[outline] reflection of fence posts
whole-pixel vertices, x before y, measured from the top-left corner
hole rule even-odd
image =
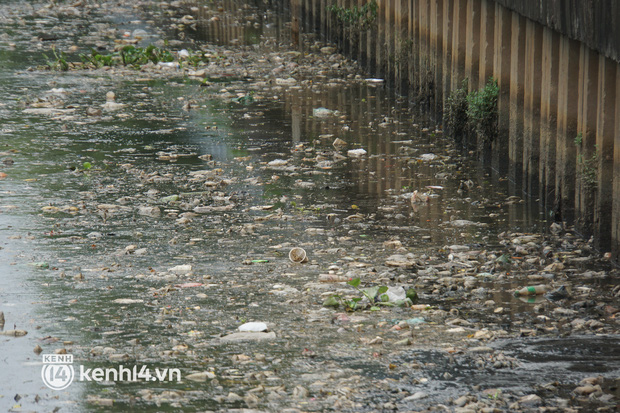
[[[531,196],[539,196],[538,184],[540,180],[539,174],[540,156],[540,136],[541,78],[542,46],[542,27],[527,19],[526,26],[525,65],[524,86],[524,118],[523,151],[524,192]]]
[[[301,8],[301,0],[291,0],[291,41],[294,47],[299,47],[301,43],[300,42],[300,30]]]
[[[593,230],[597,247],[603,250],[612,245],[612,231],[608,231],[608,223],[613,221],[614,165],[614,139],[618,140],[619,135],[615,129],[615,125],[620,125],[620,118],[617,114],[620,110],[620,93],[617,92],[620,87],[618,80],[620,70],[614,62],[604,56],[599,55],[598,94],[596,128],[596,149],[599,154],[597,168],[598,181],[594,209],[594,226]],[[616,152],[620,155],[620,143],[616,141]],[[616,180],[620,186],[620,174],[616,174]],[[616,199],[620,203],[620,192],[616,192]],[[616,168],[618,168],[620,159],[616,156]],[[620,219],[620,215],[616,215],[616,227]]]
[[[401,94],[407,94],[408,84],[408,78],[407,80],[409,60],[411,49],[411,40],[408,36],[408,32],[409,10],[408,5],[411,1],[401,0],[397,5],[397,18],[399,21],[399,27],[398,34],[400,41],[398,45],[400,57],[399,61],[398,74],[396,78],[397,88]]]
[[[558,34],[548,28],[543,28],[542,57],[540,120],[540,161],[539,165],[540,197],[543,206],[546,211],[554,210],[555,190],[556,151],[555,138],[557,130],[559,67],[559,44],[557,40]]]
[[[617,102],[620,97],[620,68],[616,67],[616,92],[615,99],[616,103],[615,114],[615,127],[613,131],[610,124],[608,130],[614,138],[614,149],[605,152],[605,156],[609,156],[613,151],[613,167],[608,168],[613,171],[612,203],[612,235],[611,233],[612,243],[611,248],[614,260],[620,263],[620,196],[617,195],[620,194],[620,143],[618,143],[618,136],[620,136],[620,103]],[[604,225],[604,222],[600,222],[600,225]]]
[[[558,94],[557,131],[555,140],[557,157],[556,164],[556,180],[554,213],[561,214],[562,219],[570,222],[574,221],[575,197],[575,149],[574,138],[577,134],[577,102],[578,96],[577,89],[579,69],[579,44],[575,41],[560,36]]]
[[[521,188],[523,180],[523,118],[525,55],[525,18],[515,13],[511,13],[510,42],[510,46],[509,50],[511,54],[510,62],[509,85],[508,143],[509,155],[508,177],[510,182],[511,193],[517,193]]]
[[[580,44],[579,59],[578,103],[577,126],[577,135],[581,137],[580,144],[575,146],[576,150],[576,169],[575,210],[576,226],[579,231],[586,236],[592,235],[592,222],[587,215],[593,211],[596,180],[586,178],[588,168],[593,168],[587,162],[593,156],[596,139],[596,122],[598,75],[598,57],[583,44]]]
[[[430,2],[429,19],[430,39],[430,47],[432,51],[432,59],[431,59],[433,70],[428,80],[432,83],[433,97],[430,103],[431,110],[435,113],[441,113],[443,98],[443,77],[445,72],[444,65],[444,19],[444,0]]]

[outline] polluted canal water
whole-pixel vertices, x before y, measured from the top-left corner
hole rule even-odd
[[[615,410],[619,398],[618,271],[569,228],[547,221],[534,200],[507,196],[507,182],[494,182],[462,153],[437,124],[314,36],[303,35],[303,53],[291,47],[285,11],[261,2],[138,3],[106,2],[5,2],[0,6],[1,36],[0,257],[0,408],[4,411],[349,411],[527,411],[542,408]]]

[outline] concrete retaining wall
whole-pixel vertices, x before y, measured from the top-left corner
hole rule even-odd
[[[620,2],[614,0],[494,0],[498,3],[528,18],[582,43],[617,62],[620,62]]]

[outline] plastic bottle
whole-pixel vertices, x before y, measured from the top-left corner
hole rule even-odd
[[[528,296],[541,295],[545,293],[549,290],[548,286],[544,285],[538,285],[534,286],[529,286],[522,288],[519,290],[515,291],[514,295],[518,297],[521,296]]]
[[[346,282],[350,280],[350,278],[344,276],[333,274],[320,274],[319,277],[319,281],[328,283],[333,282]]]

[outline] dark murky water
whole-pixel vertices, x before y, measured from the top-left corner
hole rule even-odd
[[[1,43],[0,114],[2,121],[1,159],[12,159],[0,170],[8,175],[0,184],[0,309],[8,320],[5,329],[29,330],[24,338],[1,337],[0,407],[86,412],[102,398],[115,400],[110,410],[196,410],[244,407],[248,402],[226,397],[230,391],[242,395],[262,384],[269,389],[259,395],[258,407],[275,412],[289,405],[312,410],[371,410],[420,390],[430,397],[400,405],[411,408],[446,403],[480,384],[524,394],[544,382],[578,383],[584,376],[601,374],[612,380],[620,371],[617,337],[496,341],[496,349],[515,359],[515,368],[496,371],[474,357],[437,348],[436,343],[457,343],[426,323],[413,330],[414,346],[409,350],[370,347],[359,337],[389,335],[384,327],[414,317],[409,309],[390,308],[344,321],[321,306],[322,294],[338,288],[314,283],[332,265],[351,269],[365,280],[416,285],[413,271],[388,269],[381,264],[392,253],[383,249],[383,242],[397,237],[409,251],[435,262],[449,260],[446,246],[455,244],[503,253],[498,234],[506,231],[542,234],[548,226],[535,202],[510,200],[505,183],[492,181],[466,160],[433,123],[379,85],[323,77],[283,89],[251,79],[213,78],[209,88],[180,72],[165,76],[129,76],[106,70],[59,73],[25,68],[43,64],[47,43],[30,40],[39,33],[53,33],[59,21],[44,16],[16,19],[2,6],[5,35]],[[77,383],[57,394],[42,385],[40,358],[31,351],[38,344],[46,354],[65,347],[76,356],[76,363],[90,368],[140,364],[155,368],[179,368],[184,376],[197,371],[213,371],[218,382],[147,383]],[[461,308],[462,317],[517,333],[525,321],[535,316],[532,305],[515,299],[511,292],[524,281],[507,279],[479,283],[504,311],[503,317],[467,306],[468,297],[438,298],[419,290],[424,302],[446,309]],[[264,17],[235,23],[249,29],[227,34],[247,45],[259,41],[275,44],[284,31],[276,15],[249,8],[247,15]],[[233,331],[246,320],[271,322],[278,339],[269,342],[218,344],[219,336]],[[136,9],[101,9],[96,21],[110,22],[116,34],[137,29],[156,31]],[[105,40],[80,18],[68,18],[56,44],[58,48]],[[337,137],[349,143],[347,149],[365,148],[366,157],[334,159],[332,141]],[[124,107],[97,117],[86,116],[86,107],[101,107],[109,90]],[[286,257],[291,246],[303,246],[311,259],[308,265],[292,265]],[[194,36],[221,44],[229,43],[213,29],[195,29]],[[213,188],[192,178],[191,172],[216,169]],[[429,194],[429,201],[412,206],[407,196],[415,190]],[[178,221],[196,206],[214,207],[209,213]],[[310,398],[291,397],[296,385],[309,388]],[[146,206],[161,208],[161,215],[146,216],[136,212]],[[192,264],[191,274],[173,275],[172,267]],[[339,112],[317,118],[312,110],[322,107]],[[234,97],[252,91],[256,98],[243,103]],[[478,224],[454,227],[450,219],[469,220]],[[354,404],[338,406],[338,396],[350,397]],[[230,358],[239,354],[250,355],[251,364]],[[593,278],[592,289],[611,281]],[[279,158],[287,161],[282,167],[267,164]],[[169,195],[180,195],[177,202],[164,201]],[[202,283],[199,287],[182,288],[188,282]],[[245,266],[246,260],[268,260]],[[120,299],[140,300],[125,305]]]

